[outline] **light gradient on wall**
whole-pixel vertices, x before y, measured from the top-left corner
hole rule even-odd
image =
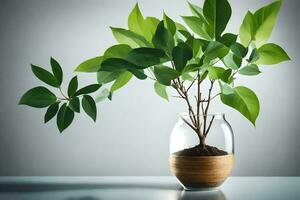
[[[126,27],[127,16],[136,2],[135,0],[57,0],[51,1],[29,0],[25,1],[9,0],[0,0],[0,47],[1,69],[0,78],[1,98],[0,121],[0,175],[169,175],[168,164],[168,141],[171,130],[177,120],[177,113],[184,111],[186,106],[176,98],[167,103],[154,94],[152,81],[133,81],[114,95],[112,102],[101,103],[98,109],[99,117],[96,125],[85,115],[76,116],[75,123],[62,134],[58,133],[55,122],[44,125],[43,120],[44,111],[17,105],[18,99],[29,88],[41,84],[30,72],[30,63],[49,67],[50,56],[56,57],[61,62],[68,80],[74,75],[73,70],[83,60],[102,54],[104,49],[115,43],[108,26]],[[262,67],[262,74],[256,77],[240,77],[237,82],[247,86],[255,91],[261,100],[261,112],[255,128],[237,112],[216,102],[211,112],[224,112],[234,129],[236,142],[236,162],[233,175],[267,176],[300,175],[300,146],[300,95],[299,84],[300,65],[299,56],[300,49],[299,34],[299,0],[284,1],[277,25],[270,40],[280,44],[289,54],[293,61],[270,67]],[[154,0],[140,0],[139,4],[143,14],[161,17],[163,10],[175,20],[180,21],[179,15],[190,15],[186,1]],[[233,15],[227,30],[237,33],[243,17],[248,9],[255,10],[271,0],[249,0],[245,1],[231,0]],[[94,75],[79,74],[80,85],[94,83],[96,79]],[[201,3],[201,0],[194,0],[193,3]]]

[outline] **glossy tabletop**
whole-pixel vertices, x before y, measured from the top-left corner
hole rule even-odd
[[[275,200],[300,200],[300,177],[230,177],[222,186],[215,190],[209,191],[184,191],[174,177],[109,177],[104,177],[0,177],[0,200],[79,200],[127,200],[125,199],[133,200],[137,199],[142,200],[181,200],[185,199],[210,200],[234,200],[261,199],[266,200],[270,199]]]

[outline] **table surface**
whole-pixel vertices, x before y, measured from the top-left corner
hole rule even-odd
[[[120,200],[124,200],[128,199],[133,200],[137,199],[142,200],[190,200],[194,199],[207,200],[238,200],[242,199],[244,200],[261,199],[266,200],[270,199],[275,200],[296,200],[300,199],[300,177],[229,177],[223,185],[216,190],[208,191],[184,191],[174,177],[127,177],[123,176],[115,177],[106,176],[104,177],[0,177],[0,200],[63,200],[109,200],[113,199]]]

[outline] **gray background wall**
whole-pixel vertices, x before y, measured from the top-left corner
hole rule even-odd
[[[170,131],[177,120],[177,114],[185,109],[185,105],[178,100],[172,99],[170,103],[164,101],[154,94],[152,82],[132,80],[126,87],[115,94],[113,101],[101,103],[98,108],[99,116],[96,124],[83,114],[75,117],[75,123],[62,134],[59,134],[54,121],[46,125],[43,124],[44,111],[23,106],[17,106],[18,99],[28,89],[41,83],[31,74],[30,63],[49,67],[49,59],[51,55],[61,62],[68,80],[74,75],[73,70],[77,64],[86,59],[101,54],[105,48],[115,43],[108,26],[126,27],[127,17],[137,0],[76,0],[72,1],[8,0],[0,0],[0,57],[1,61],[0,82],[1,97],[0,120],[0,175],[169,175],[168,164],[168,143]],[[300,69],[299,53],[300,49],[299,10],[299,0],[285,0],[278,22],[270,41],[274,41],[286,49],[293,61],[262,69],[262,75],[251,78],[240,77],[237,82],[253,89],[261,99],[261,112],[255,128],[235,111],[216,102],[211,112],[225,112],[234,129],[236,142],[236,162],[233,175],[266,176],[300,175],[300,147],[300,100],[299,80]],[[139,4],[143,14],[160,17],[163,9],[177,21],[181,21],[178,15],[190,15],[185,0],[140,0]],[[271,0],[249,0],[245,1],[231,0],[233,11],[232,18],[227,30],[237,32],[243,17],[248,9],[255,10]],[[79,74],[80,85],[95,83],[95,75]],[[197,3],[203,1],[191,1]]]

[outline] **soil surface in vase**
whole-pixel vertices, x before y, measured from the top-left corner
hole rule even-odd
[[[225,151],[221,150],[216,147],[211,146],[207,145],[204,146],[199,144],[191,148],[186,149],[173,153],[173,155],[180,156],[222,156],[227,155],[229,154]]]

